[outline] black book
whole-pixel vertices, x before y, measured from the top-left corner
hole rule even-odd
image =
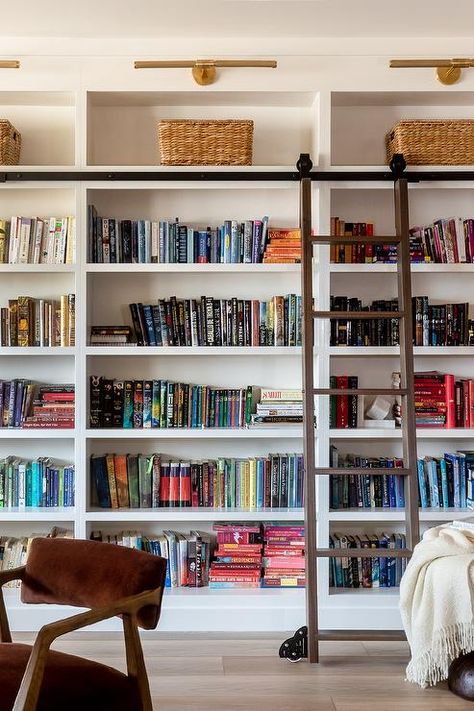
[[[102,427],[107,428],[112,427],[113,419],[113,407],[114,385],[114,381],[110,379],[105,379],[105,377],[102,381],[103,404],[102,423]]]
[[[101,377],[92,375],[90,378],[90,414],[89,419],[91,428],[100,428],[102,425],[102,415],[103,411],[102,396]]]
[[[348,428],[357,428],[358,412],[358,395],[348,395]],[[353,389],[358,389],[358,376],[348,376],[348,388]]]
[[[132,263],[132,224],[130,220],[122,220],[121,223],[121,255],[123,263]]]
[[[141,324],[139,316],[138,305],[139,304],[133,303],[129,305],[131,314],[133,327],[135,334],[136,341],[138,346],[143,346],[145,342]]]
[[[114,380],[113,383],[113,402],[112,425],[115,428],[121,428],[123,425],[124,394],[124,381]]]
[[[214,345],[219,346],[223,345],[222,337],[221,320],[221,301],[216,299],[217,300],[213,300],[213,314],[214,336]]]

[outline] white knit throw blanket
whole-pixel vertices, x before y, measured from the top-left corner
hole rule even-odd
[[[474,651],[473,587],[474,537],[473,531],[451,529],[444,524],[425,532],[422,540],[415,548],[400,585],[400,610],[412,657],[405,672],[407,680],[425,687],[447,678],[450,663],[461,654]]]

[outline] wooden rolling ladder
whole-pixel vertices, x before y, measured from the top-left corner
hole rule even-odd
[[[367,469],[317,467],[315,459],[315,396],[348,395],[399,395],[402,399],[402,430],[404,467],[396,470],[397,475],[406,477],[405,504],[406,549],[346,549],[343,557],[358,557],[373,557],[408,558],[419,539],[416,432],[414,401],[414,376],[412,334],[411,284],[407,179],[395,176],[394,191],[396,236],[358,237],[343,238],[332,236],[312,236],[311,201],[311,176],[302,177],[300,188],[300,224],[302,236],[303,365],[303,376],[305,489],[306,585],[306,610],[307,624],[281,646],[280,655],[294,662],[306,656],[310,663],[319,662],[319,640],[372,640],[405,639],[403,632],[383,630],[320,630],[318,624],[317,561],[320,557],[341,557],[341,549],[319,548],[317,542],[315,477],[332,475],[353,476],[367,476]],[[335,389],[314,387],[314,319],[399,319],[401,389],[384,388]],[[335,243],[340,244],[397,244],[398,312],[337,312],[313,310],[313,246]],[[377,469],[377,474],[394,474],[394,469]]]

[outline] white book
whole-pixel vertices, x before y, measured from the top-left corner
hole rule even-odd
[[[27,264],[29,255],[30,236],[31,226],[31,219],[29,218],[22,217],[20,221],[19,232],[19,236],[18,257],[17,262],[21,264]]]
[[[145,263],[151,263],[152,249],[152,236],[151,223],[148,219],[144,221],[145,237]]]
[[[159,223],[154,220],[151,224],[151,261],[154,263],[159,263]]]
[[[456,240],[459,258],[459,262],[466,262],[466,247],[464,229],[464,218],[455,218]]]
[[[31,262],[34,264],[40,264],[43,236],[44,224],[44,220],[38,217],[35,222],[34,239],[32,240],[33,246],[31,258]]]
[[[43,254],[43,263],[53,264],[55,238],[56,222],[56,217],[50,217],[48,227],[48,236],[46,242],[46,248]]]
[[[64,264],[66,257],[66,248],[68,225],[68,218],[63,218],[59,221],[60,227],[57,237],[55,257],[55,264]]]
[[[18,465],[18,504],[19,508],[25,508],[26,502],[26,464],[23,462]]]
[[[16,216],[12,216],[11,220],[10,229],[9,253],[8,260],[9,263],[13,264],[17,263],[18,247],[19,240],[18,231],[18,225],[21,219]]]

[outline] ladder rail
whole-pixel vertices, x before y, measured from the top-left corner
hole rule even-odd
[[[312,474],[315,467],[314,395],[314,364],[313,360],[314,338],[314,321],[312,312],[313,296],[313,249],[311,241],[312,215],[312,194],[311,177],[301,179],[300,190],[300,224],[302,244],[302,265],[301,278],[303,313],[302,333],[303,337],[303,408],[304,464],[305,468],[304,489],[305,502],[304,506],[305,518],[306,610],[308,634],[308,645],[307,650],[309,663],[316,663],[319,659],[318,637],[317,574],[317,560],[314,552],[317,547],[315,478]]]

